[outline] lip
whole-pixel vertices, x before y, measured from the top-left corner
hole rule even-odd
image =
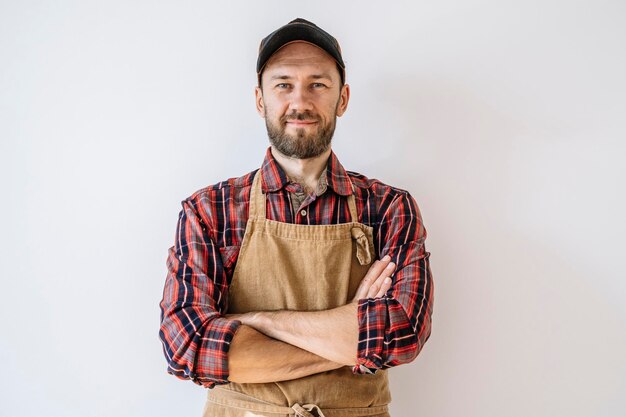
[[[317,123],[317,121],[309,120],[289,120],[286,122],[288,126],[289,125],[297,127],[311,126]]]

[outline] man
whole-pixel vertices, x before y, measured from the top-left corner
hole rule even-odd
[[[344,169],[330,148],[336,120],[346,112],[350,94],[339,44],[332,36],[305,19],[296,19],[261,40],[257,65],[256,108],[266,124],[271,145],[260,170],[204,188],[182,202],[174,246],[169,250],[168,271],[161,308],[161,338],[168,363],[168,372],[210,388],[204,416],[298,415],[303,416],[387,416],[390,399],[386,368],[413,361],[430,335],[433,287],[424,241],[426,234],[417,205],[409,193]]]

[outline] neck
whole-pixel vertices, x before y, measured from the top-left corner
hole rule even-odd
[[[308,190],[315,190],[317,186],[319,178],[326,167],[331,152],[330,148],[316,157],[304,159],[298,159],[284,155],[273,146],[271,146],[271,150],[272,154],[278,163],[285,171],[288,177],[296,181]]]

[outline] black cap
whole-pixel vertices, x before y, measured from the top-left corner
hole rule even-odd
[[[316,45],[325,51],[336,61],[340,74],[342,82],[345,80],[345,65],[342,58],[341,49],[337,40],[325,31],[311,22],[301,18],[297,18],[273,32],[262,40],[259,47],[259,53],[257,63],[257,73],[260,85],[261,74],[269,58],[282,47],[291,42],[298,41],[304,41]]]

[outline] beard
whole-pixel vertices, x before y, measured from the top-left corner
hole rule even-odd
[[[306,159],[315,157],[320,155],[330,147],[336,124],[336,115],[327,124],[323,124],[322,118],[318,115],[316,115],[307,110],[302,113],[294,113],[280,117],[279,122],[275,123],[271,121],[266,112],[265,116],[266,126],[270,143],[280,152],[286,156],[301,159]],[[307,133],[306,129],[302,128],[296,129],[295,136],[286,133],[285,129],[287,120],[311,120],[316,121],[317,129],[311,133]]]

